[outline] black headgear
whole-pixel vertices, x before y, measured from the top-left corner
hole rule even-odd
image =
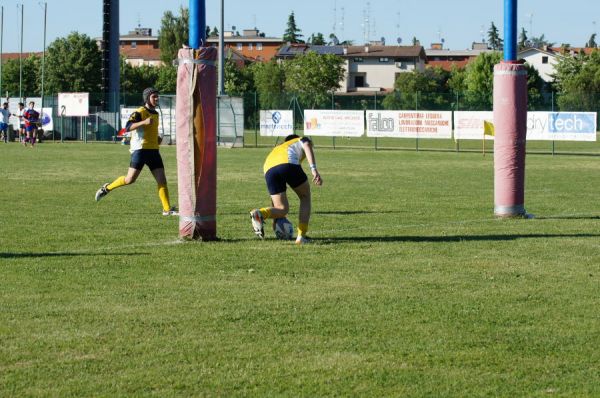
[[[149,101],[149,97],[153,94],[158,93],[158,90],[152,87],[147,87],[149,88],[144,89],[143,93],[143,97],[144,103],[148,103]]]

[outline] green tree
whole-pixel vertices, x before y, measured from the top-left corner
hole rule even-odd
[[[297,93],[301,100],[307,107],[312,108],[325,103],[330,99],[330,93],[339,88],[340,84],[345,72],[343,65],[344,61],[342,58],[332,54],[320,55],[312,51],[296,57],[285,64],[286,88],[291,91]]]
[[[47,49],[45,64],[45,89],[46,93],[71,92],[99,92],[101,88],[101,53],[95,41],[91,38],[84,34],[73,32],[65,38],[58,38],[49,45]]]
[[[41,61],[39,57],[34,55],[22,59],[23,68],[21,88],[23,97],[40,96],[40,88],[41,76],[40,71]],[[9,59],[3,64],[2,75],[2,86],[3,94],[8,92],[10,96],[18,96],[20,84],[20,59]]]
[[[159,67],[157,71],[157,78],[155,86],[162,94],[176,94],[177,78],[177,67],[172,65],[165,65]]]
[[[163,16],[161,22],[161,26],[158,37],[160,50],[161,50],[161,60],[166,64],[171,64],[173,60],[177,58],[178,50],[185,44],[189,44],[189,10],[184,7],[180,7],[180,15],[178,16],[174,15],[171,11],[166,11]]]
[[[285,73],[283,65],[273,59],[266,63],[256,62],[250,68],[253,74],[255,88],[259,98],[261,109],[276,109],[280,107],[286,106],[283,93],[285,89]]]
[[[561,110],[570,111],[597,111],[600,107],[600,64],[600,51],[593,51],[590,55],[579,54],[574,57],[567,55],[560,58],[556,66],[555,81],[554,85],[558,92],[558,105]]]
[[[540,35],[542,36],[537,37],[533,37],[530,39],[531,47],[540,49],[544,47],[552,47],[556,43],[550,42],[545,38],[545,34]]]
[[[312,44],[313,45],[325,45],[326,43],[325,39],[322,33],[318,33],[314,34],[314,32],[310,37],[308,41],[308,43]]]
[[[305,43],[301,38],[302,37],[301,30],[297,27],[295,19],[294,12],[292,11],[288,18],[287,27],[284,33],[283,38],[284,42],[295,43]]]
[[[129,94],[137,94],[142,92],[146,87],[155,86],[157,81],[159,68],[152,66],[145,65],[134,67],[126,63],[123,63],[121,74],[121,92]]]
[[[491,22],[491,25],[488,31],[488,41],[490,45],[490,47],[494,50],[502,50],[503,46],[503,41],[500,37],[499,32],[497,28],[494,23],[495,22]]]
[[[227,94],[231,96],[243,96],[245,93],[254,91],[254,85],[252,72],[246,65],[239,67],[237,63],[229,57],[225,60],[224,71],[224,87]]]
[[[522,50],[526,48],[530,47],[530,43],[528,39],[526,30],[523,27],[522,29],[519,36],[518,46],[519,50]]]
[[[473,61],[468,64],[466,68],[466,73],[464,81],[465,90],[464,97],[468,106],[475,110],[480,109],[491,110],[493,101],[493,76],[494,66],[501,61],[501,53],[496,51],[481,54]]]
[[[385,109],[424,109],[428,110],[443,109],[447,109],[452,99],[448,90],[448,80],[451,74],[438,67],[428,68],[423,71],[416,71],[399,74],[394,86],[395,91],[383,99],[383,105]]]
[[[219,31],[216,26],[215,26],[211,32],[209,36],[213,36],[218,37],[219,35]]]
[[[586,44],[585,47],[592,48],[596,48],[597,46],[597,44],[595,40],[596,38],[596,33],[593,33],[590,37],[590,38]]]

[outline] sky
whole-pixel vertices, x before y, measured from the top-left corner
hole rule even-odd
[[[503,32],[503,0],[333,0],[305,0],[301,2],[289,0],[225,0],[225,29],[230,30],[233,25],[239,31],[256,27],[270,37],[281,37],[285,31],[289,14],[294,11],[296,23],[306,40],[312,33],[322,32],[326,38],[334,31],[340,40],[351,40],[357,45],[369,40],[380,40],[383,36],[387,44],[396,44],[399,37],[404,45],[410,45],[415,36],[425,48],[443,39],[445,49],[460,50],[470,48],[472,43],[485,38],[492,22]],[[568,43],[574,47],[583,46],[593,33],[600,28],[600,0],[572,0],[559,6],[558,1],[542,0],[519,0],[518,5],[518,25],[528,31],[528,37],[544,35],[547,40],[557,44]],[[75,31],[95,38],[101,36],[102,22],[102,0],[47,0],[46,44]],[[23,52],[41,52],[44,44],[44,2],[35,0],[0,1],[3,11],[2,40],[3,52],[19,52],[21,39],[20,4],[24,5],[24,17]],[[180,6],[188,6],[188,0],[120,0],[120,33],[124,34],[138,26],[152,28],[154,35],[158,33],[162,16],[167,9],[178,15]],[[211,28],[220,24],[220,0],[207,0],[206,22]]]

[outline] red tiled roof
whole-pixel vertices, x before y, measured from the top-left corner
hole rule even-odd
[[[358,57],[388,57],[392,58],[411,57],[420,57],[425,58],[425,52],[422,46],[368,46],[368,51],[365,51],[367,46],[348,46],[345,56]]]

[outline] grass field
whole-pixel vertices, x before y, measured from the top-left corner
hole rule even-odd
[[[311,234],[314,244],[300,247],[270,238],[262,242],[254,238],[248,218],[249,209],[269,203],[260,169],[268,148],[219,150],[218,193],[218,243],[178,242],[176,218],[162,217],[151,174],[145,170],[136,184],[114,192],[97,204],[93,199],[97,187],[124,173],[128,163],[126,147],[109,144],[42,144],[32,150],[14,144],[0,145],[0,235],[0,396],[306,396],[444,396],[563,397],[600,396],[600,230],[600,157],[528,155],[526,208],[538,218],[531,220],[496,220],[493,216],[493,156],[469,153],[316,149],[324,184],[315,194]],[[176,200],[175,147],[162,150],[173,196]]]

